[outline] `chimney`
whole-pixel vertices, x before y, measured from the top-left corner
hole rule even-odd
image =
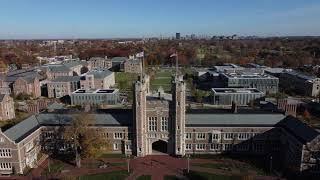
[[[232,109],[231,107],[232,113],[237,113],[237,103],[233,101],[232,104]]]

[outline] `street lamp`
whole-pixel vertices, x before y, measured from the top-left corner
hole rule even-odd
[[[187,156],[187,173],[189,173],[190,169],[190,155],[189,154],[185,155]]]
[[[127,161],[127,172],[130,173],[130,155],[128,155],[130,154],[126,155]]]

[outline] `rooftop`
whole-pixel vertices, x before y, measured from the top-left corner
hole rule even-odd
[[[290,75],[295,76],[306,81],[312,80],[317,78],[317,77],[304,74],[301,72],[293,70],[294,71],[291,71],[285,72]]]
[[[88,75],[93,75],[95,79],[96,78],[101,79],[106,77],[114,73],[109,70],[105,69],[96,69],[94,70],[93,70],[89,72],[85,73]]]
[[[258,78],[263,79],[279,79],[277,78],[267,74],[257,73],[252,73],[240,72],[242,73],[236,72],[238,73],[221,73],[228,78],[237,79],[237,78],[242,79],[254,79]]]
[[[60,76],[56,77],[56,78],[51,81],[53,82],[67,82],[80,81],[80,76]]]
[[[224,94],[222,93],[235,94],[242,94],[247,93],[245,94],[252,93],[264,93],[260,91],[255,88],[212,88],[212,91],[215,93]]]
[[[75,91],[71,94],[110,94],[118,92],[118,89],[95,89],[97,90],[93,89],[88,90],[84,89],[79,89]]]

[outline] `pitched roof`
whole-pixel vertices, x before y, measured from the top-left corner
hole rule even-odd
[[[95,79],[96,78],[101,79],[106,77],[112,74],[113,72],[110,71],[106,69],[101,69],[103,70],[95,70],[88,72],[87,71],[87,75],[93,75]]]
[[[67,82],[80,81],[80,76],[60,76],[56,77],[56,78],[51,81],[53,82]]]
[[[303,143],[306,143],[311,141],[315,138],[320,135],[320,133],[311,127],[304,123],[298,119],[292,116],[288,116],[285,118],[275,126],[280,127],[281,127],[294,136],[300,141]]]
[[[42,113],[44,114],[33,115],[7,130],[3,133],[7,136],[12,140],[16,142],[20,142],[22,140],[37,129],[42,126],[50,126],[69,125],[72,120],[72,116],[75,114],[69,114],[49,113]],[[128,126],[132,125],[132,111],[126,111],[128,112],[116,113],[99,113],[93,114],[94,120],[94,125],[99,126]]]
[[[114,57],[110,60],[113,62],[123,62],[127,60],[129,58],[125,57]]]
[[[188,127],[210,126],[219,127],[219,126],[223,127],[227,126],[230,127],[234,126],[235,127],[243,126],[260,127],[271,127],[278,123],[280,121],[285,117],[284,115],[279,113],[261,114],[236,114],[232,113],[220,114],[209,114],[195,113],[193,114],[186,114],[186,126]]]
[[[48,66],[48,71],[55,72],[69,72],[70,70],[67,66],[63,65],[55,65],[51,66]]]

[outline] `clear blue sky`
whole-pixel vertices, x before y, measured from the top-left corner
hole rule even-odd
[[[229,35],[233,34],[246,35],[260,35],[264,36],[285,35],[320,35],[320,0],[0,0],[0,39],[7,38],[105,38],[128,37],[172,36],[177,32],[181,32],[182,35],[188,34]]]

